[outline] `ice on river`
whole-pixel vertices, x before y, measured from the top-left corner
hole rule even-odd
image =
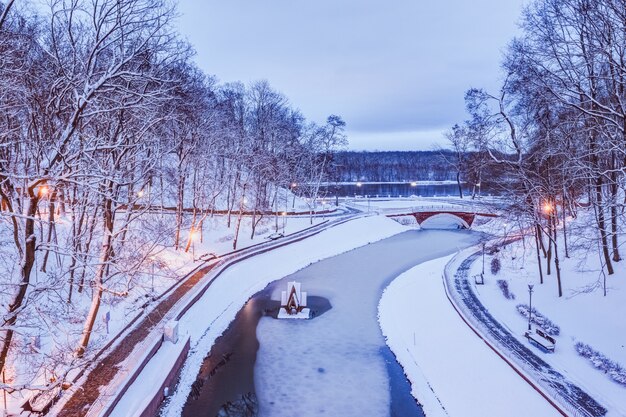
[[[382,292],[388,283],[404,271],[424,261],[447,255],[476,242],[478,235],[465,231],[424,230],[410,231],[314,264],[273,284],[273,298],[278,300],[288,281],[298,280],[310,296],[321,296],[329,299],[333,309],[311,321],[276,320],[264,316],[256,330],[260,344],[255,369],[255,383],[262,417],[293,415],[305,416],[386,416],[390,414],[390,393],[387,369],[380,351],[385,343],[377,321],[377,308]]]

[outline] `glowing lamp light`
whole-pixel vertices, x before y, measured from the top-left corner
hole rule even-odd
[[[552,205],[548,202],[546,202],[543,206],[543,210],[546,214],[550,214],[553,210],[553,209]]]
[[[280,214],[283,216],[286,216],[287,214],[288,213],[284,211]]]
[[[145,191],[141,190],[137,192],[137,196],[140,198],[142,198],[144,196],[144,192]]]
[[[39,194],[44,197],[48,195],[49,191],[49,190],[47,186],[43,186],[39,188]]]
[[[417,182],[411,182],[411,186],[413,187],[417,186]]]
[[[361,187],[362,185],[362,183],[361,182],[357,182],[356,185],[357,187]]]
[[[292,189],[293,188],[297,187],[297,182],[296,184],[295,182],[291,184]]]

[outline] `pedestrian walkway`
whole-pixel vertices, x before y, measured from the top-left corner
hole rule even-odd
[[[453,261],[446,269],[444,275],[444,281],[449,299],[466,323],[531,384],[560,410],[562,414],[590,417],[600,417],[606,414],[607,410],[586,392],[560,372],[547,363],[492,316],[480,301],[474,292],[469,277],[469,271],[472,264],[483,252],[478,251],[471,254],[459,263]]]
[[[72,395],[58,415],[58,417],[81,417],[86,415],[90,405],[95,403],[99,399],[102,388],[114,380],[120,369],[118,365],[128,357],[136,346],[144,340],[176,303],[196,285],[215,265],[209,265],[197,271],[188,278],[141,320],[133,330],[107,355],[90,372],[83,384]]]

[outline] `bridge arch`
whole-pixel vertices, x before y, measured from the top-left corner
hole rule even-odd
[[[429,212],[427,213],[415,213],[414,215],[420,228],[427,227],[429,223],[445,219],[465,229],[469,229],[474,219],[474,214],[465,214],[446,212]]]

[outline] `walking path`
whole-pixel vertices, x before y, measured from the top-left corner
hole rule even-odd
[[[595,417],[604,416],[607,412],[606,408],[599,403],[562,373],[556,370],[518,339],[489,313],[475,294],[468,276],[471,264],[480,256],[481,251],[472,253],[459,263],[453,261],[446,267],[444,275],[444,282],[449,299],[463,320],[499,355],[564,415]]]

